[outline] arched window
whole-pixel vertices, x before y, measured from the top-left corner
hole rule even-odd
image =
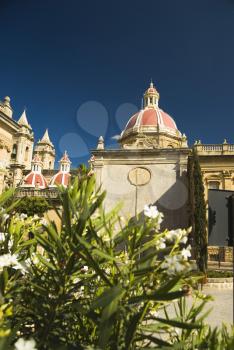
[[[11,159],[15,160],[17,155],[17,144],[14,144],[12,149],[11,158]]]
[[[29,147],[27,146],[25,150],[25,157],[24,158],[25,162],[27,162],[29,158]]]
[[[219,189],[220,185],[219,181],[209,181],[208,184],[208,189]]]
[[[49,161],[49,169],[53,168],[52,167],[52,163],[53,162]]]

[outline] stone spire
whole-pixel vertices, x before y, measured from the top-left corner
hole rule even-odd
[[[55,155],[55,149],[53,144],[50,139],[48,131],[48,129],[47,128],[41,140],[38,141],[35,147],[34,152],[36,154],[37,154],[41,157],[43,164],[43,169],[54,169]]]
[[[49,136],[48,130],[47,128],[42,138],[38,143],[50,144],[51,145],[52,143]]]
[[[28,122],[26,114],[26,111],[24,110],[21,116],[18,121],[18,124],[22,126],[25,126],[31,129],[31,127],[29,123]]]

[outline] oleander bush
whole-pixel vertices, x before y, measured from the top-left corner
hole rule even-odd
[[[139,217],[129,221],[120,216],[120,207],[105,212],[103,208],[104,193],[95,189],[95,177],[79,176],[68,189],[60,188],[59,192],[62,205],[58,213],[61,220],[61,229],[53,222],[46,222],[38,216],[29,217],[18,213],[13,203],[9,208],[4,205],[13,195],[12,191],[5,192],[0,199],[1,210],[0,217],[0,350],[34,350],[103,349],[107,350],[162,349],[233,349],[234,340],[227,327],[217,330],[211,330],[205,323],[206,313],[202,310],[209,298],[193,288],[199,277],[191,277],[190,248],[187,244],[187,230],[159,231],[163,216],[154,206],[145,206],[144,211]],[[187,294],[193,294],[193,303],[189,308],[186,304]],[[167,311],[174,307],[174,313]]]

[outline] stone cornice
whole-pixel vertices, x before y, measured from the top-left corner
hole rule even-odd
[[[15,132],[18,132],[20,128],[17,122],[10,118],[5,116],[1,111],[0,114],[0,120],[1,120],[9,127]]]
[[[130,156],[149,156],[149,157],[162,155],[174,155],[178,156],[181,154],[187,155],[191,153],[191,149],[187,148],[158,148],[156,149],[117,149],[95,150],[91,150],[91,152],[90,153],[96,157],[112,158],[113,156],[116,157],[127,158]]]

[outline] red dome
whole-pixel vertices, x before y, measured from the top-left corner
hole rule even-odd
[[[32,187],[45,188],[47,187],[47,183],[44,177],[41,173],[37,173],[32,171],[25,177],[24,181],[24,185]]]
[[[71,175],[69,173],[60,171],[51,179],[50,185],[54,186],[57,185],[64,185],[62,186],[67,187],[69,183],[70,177]]]
[[[126,126],[125,131],[135,127],[152,127],[158,126],[162,128],[171,130],[172,131],[177,131],[177,127],[175,122],[172,117],[171,117],[161,109],[157,107],[158,108],[145,108],[145,109],[138,112],[134,115],[131,117]]]

